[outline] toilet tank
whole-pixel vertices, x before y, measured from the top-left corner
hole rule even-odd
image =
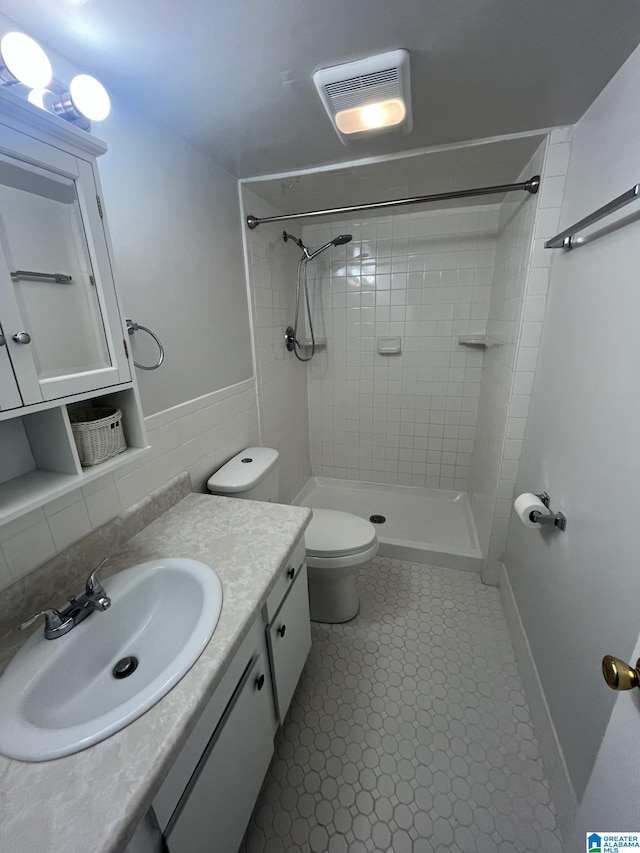
[[[208,491],[214,494],[231,496],[236,498],[272,502],[277,502],[279,491],[279,468],[278,464],[279,454],[274,448],[252,447],[240,452],[214,473],[207,482]]]

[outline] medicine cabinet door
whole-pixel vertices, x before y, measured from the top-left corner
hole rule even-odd
[[[5,128],[0,128],[0,316],[8,352],[25,406],[128,382],[130,376],[92,164]],[[16,142],[20,136],[20,154],[6,153]]]
[[[10,410],[21,407],[23,403],[8,354],[4,334],[0,325],[0,411]]]

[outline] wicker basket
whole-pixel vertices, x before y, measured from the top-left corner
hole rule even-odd
[[[91,408],[74,410],[69,412],[71,427],[82,466],[86,467],[96,465],[126,450],[126,444],[122,427],[122,412],[118,409],[110,407],[95,407]]]

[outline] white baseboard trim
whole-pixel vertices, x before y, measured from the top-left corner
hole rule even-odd
[[[545,772],[556,809],[562,838],[566,841],[574,824],[578,804],[575,792],[569,776],[564,757],[549,710],[538,672],[504,564],[501,563],[499,585],[505,614],[529,707],[532,721],[536,735]]]

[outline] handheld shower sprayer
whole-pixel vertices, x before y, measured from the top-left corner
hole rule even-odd
[[[301,239],[283,230],[283,238],[284,242],[293,241],[303,252],[306,260],[310,260],[331,246],[337,246],[346,244],[352,240],[352,235],[348,234],[341,234],[331,240],[313,252],[310,252]]]
[[[285,340],[287,351],[293,351],[297,359],[304,362],[312,360],[315,350],[315,337],[313,327],[307,281],[307,263],[329,247],[344,245],[352,240],[352,234],[340,234],[313,252],[309,251],[300,238],[283,231],[283,242],[293,241],[303,252],[298,265],[298,271],[296,293],[296,304],[294,326],[288,326],[285,333]],[[305,358],[300,355],[297,350],[303,348],[297,338],[298,326],[300,314],[300,302],[301,290],[303,294],[311,341],[311,354]]]

